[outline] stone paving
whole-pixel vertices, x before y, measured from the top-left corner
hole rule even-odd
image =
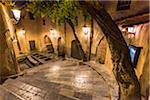
[[[117,100],[118,96],[118,86],[115,81],[111,74],[107,74],[107,71],[104,66],[90,62],[86,63],[87,64],[82,64],[81,65],[79,61],[71,60],[59,60],[55,61],[51,61],[45,64],[26,70],[24,75],[19,77],[15,79],[10,79],[6,80],[4,84],[0,87],[0,100]]]

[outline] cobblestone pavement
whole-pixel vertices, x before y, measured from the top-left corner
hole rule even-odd
[[[113,78],[112,75],[108,74],[107,71],[104,66],[90,62],[89,62],[85,64],[81,64],[77,61],[71,60],[67,60],[61,61],[63,60],[59,60],[57,61],[49,62],[45,64],[33,68],[26,71],[26,74],[15,79],[10,79],[6,80],[4,84],[0,86],[0,100],[117,100],[118,94],[117,95],[118,88],[116,82]]]

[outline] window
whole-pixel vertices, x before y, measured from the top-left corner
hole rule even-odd
[[[131,0],[118,0],[117,9],[118,10],[126,10],[130,9]]]
[[[135,69],[138,62],[138,60],[140,53],[140,52],[143,47],[137,47],[133,45],[129,45],[128,48],[129,46],[131,60],[132,64],[132,65]]]
[[[136,31],[134,27],[128,27],[128,32],[132,33],[136,33],[134,32]]]

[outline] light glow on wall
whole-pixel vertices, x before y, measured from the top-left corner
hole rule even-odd
[[[12,11],[16,20],[19,21],[20,19],[20,17],[21,11],[17,9],[12,9]]]
[[[50,29],[50,33],[53,37],[57,37],[57,34],[56,30],[52,29]]]
[[[126,28],[122,28],[122,32],[125,32],[126,30]]]
[[[15,40],[14,38],[13,42],[17,42],[16,38]]]

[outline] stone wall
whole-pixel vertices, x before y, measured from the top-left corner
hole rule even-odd
[[[49,18],[40,18],[37,17],[33,20],[30,19],[28,13],[26,13],[24,19],[22,18],[18,25],[16,25],[17,33],[18,39],[19,37],[19,42],[21,46],[21,51],[25,53],[29,53],[30,52],[29,45],[29,40],[35,40],[36,46],[38,51],[42,51],[44,50],[46,45],[45,46],[44,39],[45,35],[49,36],[49,37],[51,40],[54,47],[55,54],[56,53],[57,53],[58,42],[58,38],[61,37],[62,37],[62,40],[66,47],[65,51],[68,57],[72,56],[71,55],[71,43],[74,39],[75,40],[72,29],[71,28],[67,22],[66,27],[66,36],[64,33],[64,24],[60,25],[56,25],[54,22],[53,24]],[[75,26],[76,32],[76,34],[79,40],[84,51],[85,52],[87,53],[89,48],[90,37],[86,35],[82,32],[82,28],[84,24],[84,18],[81,13],[81,15],[78,16],[78,24],[79,25]],[[100,28],[94,20],[94,34],[93,38],[92,51],[91,49],[92,54],[96,54],[96,48],[100,39],[101,38],[103,34]],[[50,29],[52,29],[56,30],[56,36],[50,34]],[[25,29],[26,32],[24,36],[20,35],[20,33],[22,29]],[[86,26],[89,27],[90,27],[90,20],[87,19],[86,22]],[[43,19],[45,20],[45,25],[43,25]],[[16,52],[18,51],[16,50],[15,50]]]
[[[0,27],[1,25],[0,30],[0,41],[1,39],[0,44],[0,82],[2,82],[7,76],[18,73],[19,71],[19,69],[17,63],[15,54],[13,46],[14,31],[14,27],[12,21],[11,22],[7,7],[0,3]]]

